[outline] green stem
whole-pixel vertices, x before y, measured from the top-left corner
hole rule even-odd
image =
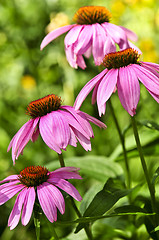
[[[137,146],[137,147],[139,154],[142,166],[146,180],[149,190],[151,198],[153,212],[156,212],[155,190],[152,184],[151,183],[149,176],[149,175],[146,163],[144,157],[143,152],[140,141],[136,122],[135,117],[131,117],[133,130]]]
[[[127,181],[127,186],[129,190],[131,187],[131,178],[129,166],[128,161],[127,154],[125,146],[125,140],[120,128],[117,118],[114,111],[113,107],[111,103],[111,102],[110,98],[108,102],[109,104],[110,110],[114,120],[119,136],[121,143],[123,151],[124,158],[125,162],[126,171],[127,177],[126,175]]]
[[[84,228],[84,229],[89,240],[93,240],[92,231],[91,233],[90,225],[86,225]],[[75,203],[73,198],[71,196],[70,198],[72,206],[74,209],[76,213],[79,218],[82,217],[82,216]],[[64,159],[62,153],[60,154],[58,154],[58,156],[60,163],[61,167],[65,167]]]
[[[39,240],[40,240],[40,221],[41,209],[38,203],[36,202],[38,201],[35,201],[34,208],[34,222],[36,234],[36,239]]]
[[[60,165],[61,167],[65,167],[64,159],[62,153],[60,154],[58,154],[59,162],[60,160]]]
[[[151,201],[152,211],[155,213],[157,213],[156,201],[155,196],[155,189],[153,183],[152,185],[149,177],[149,175],[148,170],[145,159],[143,153],[142,147],[140,141],[138,132],[137,127],[136,121],[134,115],[132,118],[131,116],[133,130],[135,139],[141,162],[145,177],[148,187],[150,193]],[[156,214],[153,219],[154,223],[154,225],[155,227],[159,225],[158,217]],[[156,235],[157,233],[157,239],[159,239],[159,234],[157,230]]]

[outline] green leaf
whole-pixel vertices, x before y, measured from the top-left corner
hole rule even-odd
[[[159,167],[158,167],[155,172],[152,180],[152,184],[155,184],[157,179],[159,176]]]
[[[73,166],[79,168],[80,168],[80,173],[84,174],[87,176],[102,182],[104,182],[109,178],[111,177],[112,178],[119,176],[123,174],[123,171],[119,163],[114,162],[110,160],[107,157],[103,156],[99,156],[92,155],[88,156],[76,157],[69,158],[65,158],[65,162],[66,166]],[[55,161],[50,163],[45,167],[48,167],[49,170],[53,170],[59,167],[59,161]]]
[[[114,208],[114,212],[118,214],[121,213],[137,213],[142,212],[140,213],[145,213],[145,210],[137,206],[131,205],[124,205],[126,206],[119,207],[115,209]]]
[[[103,215],[106,212],[111,209],[116,202],[121,198],[129,194],[132,190],[133,189],[128,190],[124,189],[122,189],[123,187],[120,180],[118,179],[111,179],[110,177],[102,190],[96,194],[94,198],[86,210],[83,215],[83,217],[90,217]],[[84,226],[84,224],[79,224],[76,229],[75,233],[79,232]]]

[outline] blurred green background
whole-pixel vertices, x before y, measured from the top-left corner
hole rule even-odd
[[[59,166],[57,159],[57,154],[46,146],[40,137],[34,144],[29,142],[25,148],[24,153],[13,167],[11,156],[11,152],[7,153],[7,148],[11,139],[23,124],[29,119],[25,112],[29,102],[52,93],[62,96],[64,105],[73,105],[76,96],[85,83],[92,78],[98,73],[98,68],[94,68],[93,58],[86,60],[87,66],[86,70],[76,69],[72,69],[66,61],[64,50],[64,34],[51,43],[42,51],[40,51],[40,44],[47,32],[64,25],[71,24],[74,13],[82,6],[91,5],[99,5],[107,7],[112,13],[112,23],[126,27],[134,31],[138,36],[138,42],[135,44],[140,48],[143,53],[142,60],[159,63],[159,13],[158,2],[154,0],[108,0],[88,1],[52,0],[0,0],[0,180],[11,174],[19,173],[20,170],[29,165],[42,165],[49,166],[49,171]],[[101,119],[108,126],[107,130],[102,130],[97,127],[92,125],[94,131],[95,137],[92,141],[92,151],[87,153],[79,144],[77,148],[67,146],[67,151],[63,153],[66,160],[66,165],[73,164],[81,168],[81,173],[84,179],[80,183],[75,181],[73,182],[83,196],[91,186],[102,186],[108,177],[123,174],[124,169],[122,152],[114,122],[111,115],[108,106],[105,114]],[[16,229],[11,232],[7,226],[7,220],[16,198],[14,198],[0,208],[0,239],[29,240],[36,239],[32,220],[27,227],[22,227],[21,222]],[[159,135],[157,130],[146,128],[140,125],[140,132],[146,158],[152,175],[158,166],[159,154]],[[159,110],[158,105],[141,84],[141,95],[137,110],[137,121],[147,120],[154,121],[159,124]],[[126,133],[126,145],[128,152],[133,183],[134,185],[144,180],[143,174],[140,165],[131,128]],[[117,93],[112,96],[112,103],[119,121],[122,129],[130,125],[130,118],[127,112],[122,107],[118,98]],[[96,105],[91,106],[91,93],[82,105],[81,110],[98,118],[98,113]],[[71,228],[61,228],[57,226],[60,236],[67,240],[75,239],[70,234]],[[51,238],[47,225],[44,223],[42,227],[42,239],[47,239]],[[113,171],[114,165],[110,171],[107,171],[107,163],[103,162],[107,160],[112,162],[116,161],[117,165]],[[103,239],[98,237],[101,230],[98,224],[95,230],[97,239]],[[76,239],[85,239],[81,232],[76,235]],[[62,219],[72,216],[74,214],[67,212]],[[105,225],[110,225],[109,220]],[[140,230],[146,234],[145,230]],[[87,161],[83,160],[85,156]],[[109,239],[116,239],[112,237]],[[78,159],[74,158],[75,155]]]

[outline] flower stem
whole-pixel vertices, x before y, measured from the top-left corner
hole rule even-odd
[[[128,189],[131,188],[131,178],[129,166],[128,161],[127,154],[125,146],[125,140],[120,128],[118,121],[113,108],[110,98],[108,102],[109,104],[110,110],[114,120],[119,136],[121,143],[123,151],[123,152],[125,163],[127,178],[127,185]]]
[[[65,167],[64,159],[62,153],[60,154],[58,154],[59,162],[60,160],[60,165],[61,167]]]
[[[73,198],[71,196],[70,198],[72,206],[74,209],[76,213],[79,218],[82,217],[82,216],[75,203]],[[91,230],[89,226],[90,225],[86,225],[84,228],[84,229],[89,240],[93,240],[93,238]],[[60,154],[58,154],[58,156],[60,163],[61,167],[65,167],[64,159],[62,153]]]
[[[157,213],[156,201],[155,196],[155,189],[153,183],[152,185],[149,177],[149,175],[148,170],[145,159],[143,153],[142,147],[140,141],[138,132],[137,127],[136,121],[134,115],[132,118],[131,116],[133,130],[135,139],[141,162],[145,177],[148,187],[150,194],[151,199],[152,211],[155,213]],[[159,223],[157,215],[155,215],[154,218],[154,226],[156,227]],[[157,239],[159,239],[159,235],[158,230],[156,233],[158,237]]]
[[[39,240],[40,240],[40,221],[41,209],[38,203],[35,201],[34,208],[34,222],[36,234],[36,239]]]

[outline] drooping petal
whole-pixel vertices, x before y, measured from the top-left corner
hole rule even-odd
[[[78,37],[78,39],[75,44],[74,49],[75,54],[77,54],[81,55],[85,53],[87,49],[91,46],[92,34],[93,36],[92,30],[92,26],[90,25],[85,25],[80,33]]]
[[[78,65],[77,67],[77,57],[74,52],[74,45],[72,45],[66,48],[65,49],[66,56],[68,63],[69,61],[70,66],[76,69],[77,69]]]
[[[95,118],[91,116],[86,113],[82,112],[86,117],[87,119],[93,123],[101,128],[105,128],[104,129],[108,127],[102,122],[96,118]]]
[[[138,36],[132,31],[131,30],[126,28],[122,26],[118,26],[122,29],[123,29],[126,34],[127,38],[131,40],[132,41],[136,42],[138,40]]]
[[[108,99],[109,99],[113,92],[117,82],[118,74],[118,69],[112,69],[110,70],[109,70],[105,76],[104,76],[99,85],[97,93],[97,104],[99,107],[104,105]]]
[[[145,68],[141,65],[134,64],[133,67],[133,68],[135,71],[138,78],[144,85],[147,89],[156,95],[159,95],[159,80],[158,76],[157,76],[150,71]]]
[[[74,106],[74,107],[76,110],[79,109],[82,104],[82,103],[90,92],[98,82],[99,81],[101,80],[108,70],[106,69],[105,68],[102,72],[89,81],[82,89],[78,95],[75,101]]]
[[[95,85],[92,95],[92,99],[91,103],[94,104],[95,104],[97,97],[97,93],[100,82],[100,81]]]
[[[40,48],[41,50],[52,41],[56,38],[69,30],[75,26],[73,25],[65,25],[67,26],[63,26],[59,28],[54,30],[48,34],[46,36],[43,40],[40,46]]]
[[[44,213],[50,222],[56,221],[57,219],[57,210],[55,205],[53,201],[52,202],[52,197],[46,186],[42,184],[42,185],[37,186],[37,193],[39,202]]]
[[[76,59],[77,64],[81,69],[85,69],[86,67],[86,65],[84,59],[82,55],[77,55],[77,61]]]
[[[87,120],[83,114],[82,116],[82,112],[78,110],[75,110],[73,107],[69,106],[63,106],[62,108],[67,110],[76,120],[77,125],[80,124],[80,125],[85,132],[85,134],[82,130],[82,133],[79,128],[74,126],[72,126],[76,128],[75,129],[81,133],[87,138],[90,139],[88,138],[93,137],[93,132],[92,128],[90,124]],[[69,123],[71,126],[71,121]]]
[[[59,180],[59,182],[55,184],[55,185],[66,192],[70,195],[75,199],[78,201],[81,201],[82,199],[82,198],[77,190],[72,184],[67,181],[63,179]]]
[[[69,125],[73,127],[79,131],[86,137],[88,137],[88,133],[86,132],[85,131],[81,125],[80,121],[78,121],[78,119],[74,116],[72,116],[74,115],[69,113],[71,112],[62,111],[60,112],[63,112],[63,116],[65,116],[65,118],[66,118]],[[62,106],[61,109],[67,109],[68,107],[65,108],[65,106]]]
[[[34,187],[29,187],[28,189],[27,187],[27,192],[24,200],[24,204],[22,214],[21,220],[23,225],[26,226],[28,223],[31,217],[34,205],[36,195]]]
[[[40,132],[39,133],[39,128],[37,126],[37,128],[34,132],[31,138],[31,141],[34,142],[37,140]]]
[[[83,25],[74,25],[74,26],[67,34],[64,40],[65,45],[66,49],[73,44],[78,40],[78,37],[80,33],[83,28]]]
[[[71,135],[69,141],[69,143],[68,144],[72,146],[77,147],[77,142],[78,142],[72,129],[70,127],[70,131]]]
[[[41,117],[39,125],[40,135],[41,133],[42,138],[47,145],[52,149],[58,153],[61,154],[61,150],[59,146],[56,144],[54,136],[52,130],[52,118],[50,118],[50,114],[48,114],[46,115],[42,117]]]
[[[14,163],[15,163],[15,159],[19,158],[18,157],[22,152],[25,146],[31,138],[37,126],[39,119],[40,118],[34,118],[36,119],[31,119],[20,128],[20,129],[13,138],[10,143],[7,150],[8,151],[12,148],[12,158]]]
[[[104,53],[105,55],[113,52],[116,52],[116,46],[114,41],[108,36],[107,36],[104,46]]]
[[[102,62],[105,54],[104,53],[104,47],[106,40],[106,35],[105,31],[101,25],[97,23],[96,24],[92,24],[93,33],[92,48],[92,53],[94,58],[95,64],[96,65],[100,65]]]
[[[25,198],[27,193],[27,188],[24,188],[18,195],[17,199],[16,200],[13,208],[8,220],[8,225],[10,228],[10,230],[14,229],[17,225],[19,221],[21,213],[22,208],[24,201]]]
[[[107,36],[108,34],[112,39],[114,42],[118,44],[121,50],[125,49],[129,47],[127,38],[126,34],[124,30],[118,26],[115,26],[117,25],[110,23],[106,22],[102,24],[102,27],[104,27],[106,32],[107,32]]]
[[[90,139],[87,138],[82,134],[78,131],[76,129],[72,128],[73,131],[77,139],[82,146],[86,151],[91,151],[91,144]]]
[[[10,186],[10,185],[9,183],[8,187],[6,187],[0,190],[0,205],[4,204],[6,202],[10,199],[20,191],[24,188],[24,185],[20,184],[19,185],[15,185],[15,184]]]
[[[51,200],[52,200],[61,213],[62,214],[64,214],[65,210],[65,205],[64,198],[62,194],[59,190],[58,188],[51,184],[47,182],[43,183],[43,184],[48,190],[49,191]]]
[[[140,96],[140,89],[139,82],[135,73],[131,67],[132,66],[128,66],[119,69],[119,75],[117,85],[118,93],[121,103],[127,112],[132,116],[134,116],[136,113],[136,109]]]

